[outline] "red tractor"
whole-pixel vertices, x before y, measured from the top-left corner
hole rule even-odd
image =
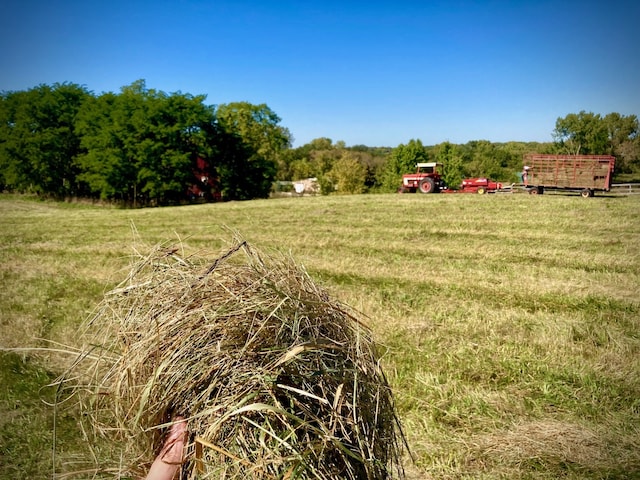
[[[439,171],[442,167],[442,163],[431,162],[427,163],[416,163],[417,168],[416,173],[402,175],[402,185],[399,189],[399,193],[414,193],[418,191],[422,193],[436,193],[447,188],[445,183],[441,176]]]

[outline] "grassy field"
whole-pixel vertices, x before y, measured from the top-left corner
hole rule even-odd
[[[138,210],[124,210],[80,204],[56,204],[9,196],[0,197],[0,327],[0,347],[19,350],[0,352],[0,478],[50,478],[54,461],[60,470],[71,470],[82,438],[70,413],[57,416],[55,460],[53,450],[53,410],[41,401],[52,401],[53,392],[45,385],[61,372],[62,356],[27,349],[75,344],[77,327],[108,290],[127,276],[133,245],[140,239],[147,244],[169,241],[216,255],[232,240],[228,228],[237,231],[258,248],[288,251],[321,284],[341,300],[365,313],[376,337],[387,349],[383,360],[415,462],[406,461],[409,478],[627,479],[640,477],[640,196],[581,198],[577,195],[379,195],[311,197]]]

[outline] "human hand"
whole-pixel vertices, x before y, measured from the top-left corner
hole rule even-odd
[[[172,480],[178,471],[182,463],[184,446],[187,436],[187,432],[186,428],[187,424],[186,420],[182,417],[176,417],[173,424],[170,429],[162,449],[151,466],[145,480]]]

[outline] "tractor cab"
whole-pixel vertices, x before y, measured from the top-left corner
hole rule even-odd
[[[423,163],[418,163],[416,164],[417,172],[415,173],[439,173],[438,170],[442,167],[442,163],[432,162],[427,162]]]

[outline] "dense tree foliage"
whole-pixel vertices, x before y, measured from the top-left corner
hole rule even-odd
[[[254,198],[266,198],[270,194],[276,173],[276,165],[272,162],[256,155],[253,149],[236,134],[230,133],[216,125],[214,128],[218,130],[212,143],[214,154],[212,158],[218,160],[211,165],[210,175],[216,177],[223,198],[229,200],[248,200]]]
[[[364,193],[366,190],[367,170],[365,166],[353,153],[345,151],[341,156],[334,164],[329,174],[329,176],[335,186],[335,190],[339,193],[344,194],[355,194]]]
[[[239,200],[260,197],[267,197],[271,190],[278,168],[283,162],[284,152],[291,147],[291,133],[278,123],[282,120],[266,104],[252,105],[246,101],[219,105],[216,112],[217,123],[224,136],[236,138],[234,155],[222,155],[222,157],[236,160],[219,166],[219,171],[225,173],[222,185],[225,197]],[[235,143],[231,142],[222,148],[227,148]]]
[[[296,149],[290,149],[284,153],[278,174],[279,180],[297,180],[307,178],[317,178],[322,193],[326,194],[334,192],[343,193],[352,192],[371,192],[378,190],[378,179],[389,154],[392,149],[384,147],[369,147],[362,145],[347,147],[343,141],[338,141],[334,144],[332,140],[322,136]],[[346,182],[344,168],[346,164],[353,164],[354,171]]]
[[[60,197],[75,196],[95,197],[131,205],[165,204],[184,201],[195,183],[199,191],[215,188],[221,197],[227,199],[247,199],[268,196],[276,173],[277,155],[290,144],[289,132],[278,125],[279,118],[264,105],[254,106],[244,103],[221,107],[218,111],[204,103],[205,97],[179,93],[168,94],[148,88],[142,79],[114,93],[106,93],[96,96],[79,86],[69,84],[42,86],[23,92],[3,92],[0,98],[0,179],[5,189],[27,191]],[[197,162],[203,163],[206,167],[197,169]]]
[[[282,152],[291,147],[291,134],[287,129],[279,124],[281,120],[266,104],[254,105],[247,102],[235,102],[227,104],[222,104],[217,107],[216,117],[219,124],[225,131],[238,135],[245,143],[251,147],[257,156],[265,160],[277,163]]]
[[[413,172],[418,162],[439,162],[446,183],[453,188],[458,187],[464,177],[487,177],[504,182],[515,182],[525,153],[613,154],[617,157],[616,172],[640,176],[640,129],[637,117],[611,113],[604,116],[584,111],[558,118],[553,133],[554,143],[521,142],[496,143],[478,139],[464,144],[443,143],[426,147],[418,138],[394,147],[347,146],[344,142],[321,137],[297,148],[291,148],[292,137],[288,129],[280,125],[280,117],[265,104],[253,105],[244,101],[214,106],[205,104],[205,96],[163,92],[147,88],[143,79],[114,92],[95,95],[79,85],[67,84],[41,85],[26,91],[0,93],[0,184],[4,190],[35,193],[58,197],[92,197],[134,205],[181,203],[193,198],[241,200],[268,197],[276,180],[291,181],[316,177],[322,194],[339,193],[394,192],[400,187],[402,174]]]
[[[193,97],[177,93],[171,95],[146,89],[144,82],[140,81],[123,88],[119,96],[109,93],[91,99],[85,103],[78,116],[77,131],[81,138],[83,153],[77,157],[81,169],[80,180],[86,183],[90,192],[104,198],[115,198],[131,203],[143,203],[177,201],[183,197],[187,187],[193,181],[192,168],[193,161],[200,153],[200,146],[208,142],[203,136],[203,126],[213,120],[213,110],[202,103],[205,97]]]
[[[581,111],[577,114],[569,114],[563,118],[558,118],[553,134],[558,150],[564,153],[579,154],[609,154],[617,157],[617,170],[626,173],[640,170],[640,126],[636,115],[625,116],[618,113],[611,113],[604,116],[590,112]]]
[[[420,140],[412,139],[406,144],[401,144],[392,150],[381,174],[380,185],[383,191],[396,191],[402,182],[402,174],[413,172],[416,170],[416,163],[425,162],[429,162],[429,156],[426,149]]]
[[[461,151],[457,146],[448,142],[444,142],[437,146],[434,151],[435,161],[442,164],[442,176],[448,186],[457,186],[461,184],[463,179],[463,167],[464,165]]]
[[[56,84],[52,86],[42,85],[26,91],[3,93],[0,99],[0,177],[5,188],[49,194],[60,197],[81,193],[77,183],[78,167],[74,160],[79,153],[80,141],[75,132],[76,117],[81,106],[90,95],[83,87],[72,84]]]

